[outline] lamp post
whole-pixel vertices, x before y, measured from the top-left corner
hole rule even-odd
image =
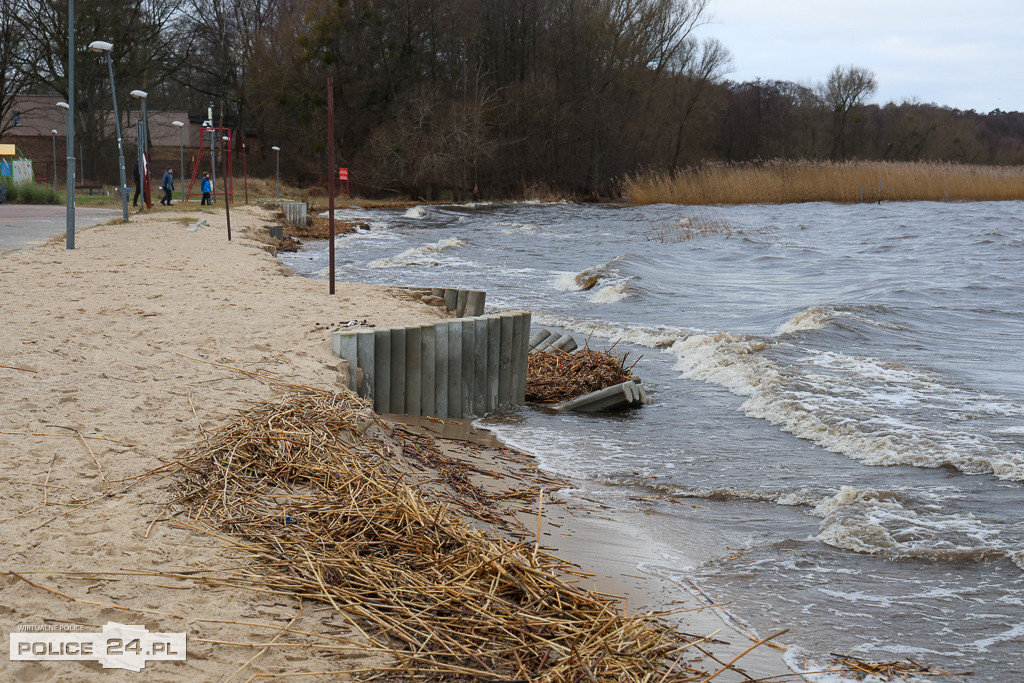
[[[74,193],[75,171],[75,160],[72,149],[69,144],[66,162],[69,166],[67,172],[66,227],[66,248],[74,249]],[[64,109],[66,113],[66,137],[73,137],[73,120],[70,105],[66,102],[56,102],[57,107]]]
[[[272,146],[271,148],[276,154],[276,194],[275,198],[279,198],[279,158],[280,148],[277,146]]]
[[[222,139],[225,144],[225,153],[222,158],[224,169],[225,197],[225,202],[227,229],[227,235],[228,241],[231,241],[230,206],[230,189],[231,185],[229,173],[230,173],[229,156],[231,152],[230,136],[223,136]]]
[[[112,44],[104,41],[94,41],[89,44],[89,49],[98,53],[106,53],[112,96],[113,107],[119,155],[120,189],[119,193],[122,197],[123,222],[128,223],[127,189],[122,138],[112,64]]]
[[[183,132],[184,122],[175,120],[171,124],[179,128],[179,170],[181,189],[181,201],[185,202],[184,172],[183,163]]]
[[[143,188],[143,204],[145,207],[147,198],[145,193],[147,168],[148,160],[146,157],[148,132],[148,125],[146,113],[146,99],[149,93],[137,89],[130,92],[131,96],[141,101],[141,117],[139,121],[141,123],[137,145],[139,153],[139,160],[138,162],[140,187]]]
[[[57,171],[56,162],[56,156],[55,137],[57,134],[57,130],[52,128],[51,132],[53,147],[53,180],[54,192],[56,193],[58,188],[57,187],[56,175]]]
[[[75,249],[75,171],[76,161],[74,155],[74,126],[75,88],[74,68],[75,62],[75,21],[74,0],[68,0],[68,61],[67,65],[68,85],[68,102],[63,104],[67,111],[67,126],[66,139],[67,161],[66,169],[67,177],[66,227],[66,249]]]

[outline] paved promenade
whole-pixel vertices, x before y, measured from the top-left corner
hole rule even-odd
[[[64,206],[54,205],[28,205],[6,203],[0,206],[0,256],[11,250],[29,248],[41,243],[54,236],[64,236],[66,229],[66,214]],[[121,210],[76,207],[75,216],[76,230],[102,223],[106,223],[122,216]]]

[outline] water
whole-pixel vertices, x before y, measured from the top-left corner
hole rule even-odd
[[[616,417],[553,414],[527,406],[482,421],[504,439],[536,454],[545,468],[575,477],[587,495],[622,510],[645,510],[646,537],[659,539],[661,561],[638,568],[731,603],[732,614],[763,635],[789,627],[788,637],[816,658],[835,651],[875,660],[912,659],[956,671],[975,669],[974,681],[1024,681],[1019,655],[1024,644],[1024,414],[1024,204],[1006,203],[694,207],[537,204],[420,207],[404,212],[338,212],[372,220],[371,231],[337,239],[338,280],[486,289],[489,310],[524,308],[534,311],[534,322],[571,331],[594,347],[628,352],[655,403]],[[282,259],[300,274],[326,277],[327,249],[321,241]],[[717,234],[677,241],[680,220],[726,227]],[[577,283],[594,275],[597,283],[586,291]]]

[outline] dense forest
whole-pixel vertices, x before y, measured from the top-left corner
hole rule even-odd
[[[333,76],[337,165],[353,168],[353,191],[368,195],[398,194],[428,198],[449,191],[455,196],[516,196],[526,192],[615,195],[623,176],[641,170],[673,171],[711,161],[740,162],[774,159],[932,160],[1004,165],[1024,163],[1024,113],[997,111],[981,113],[921,102],[868,104],[878,84],[869,68],[850,65],[808,65],[822,80],[811,85],[769,80],[740,83],[728,81],[729,47],[705,36],[714,7],[710,0],[114,0],[76,0],[76,135],[95,164],[111,163],[85,172],[116,178],[111,156],[93,153],[115,145],[103,125],[111,104],[105,60],[85,47],[94,39],[114,43],[114,67],[122,115],[129,107],[129,89],[147,89],[150,109],[183,109],[201,114],[213,102],[215,119],[265,142],[249,171],[273,172],[272,143],[289,151],[281,157],[281,175],[297,183],[326,182],[326,81]],[[67,95],[67,0],[0,0],[0,115],[17,93]]]

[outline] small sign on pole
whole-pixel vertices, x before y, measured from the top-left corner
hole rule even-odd
[[[348,172],[348,168],[338,168],[338,180],[344,182],[345,191],[346,196],[349,194],[348,187],[348,183],[349,177]]]

